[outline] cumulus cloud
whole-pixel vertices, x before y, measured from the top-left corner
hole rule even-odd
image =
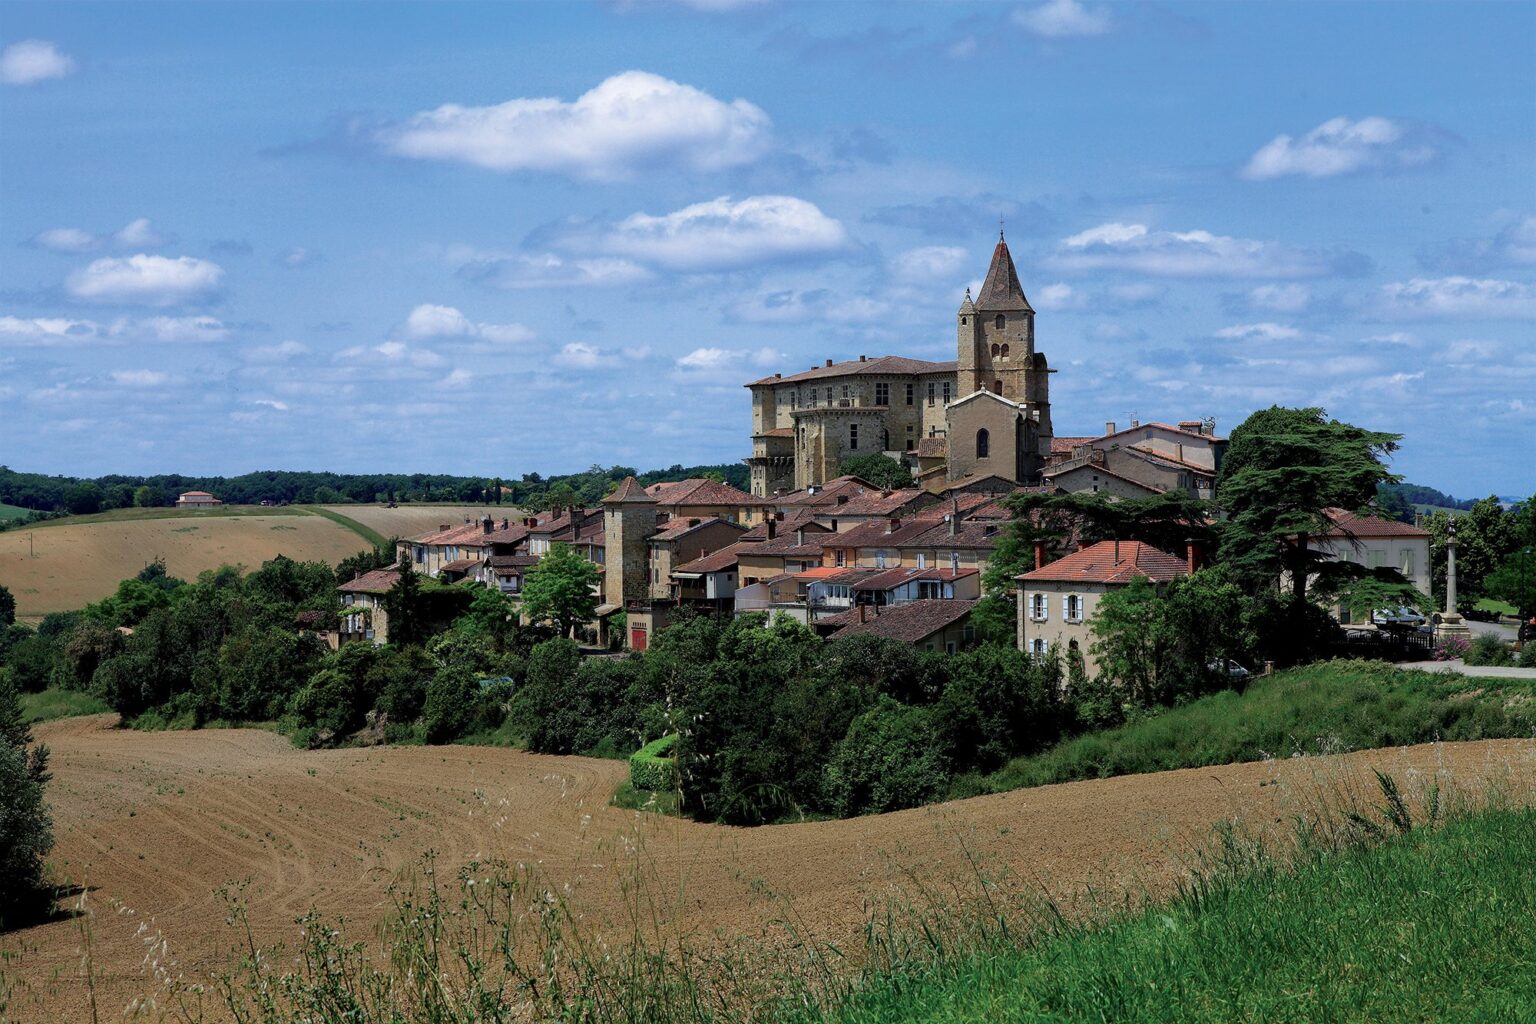
[[[447,361],[433,350],[413,346],[397,340],[390,340],[374,346],[352,346],[337,352],[335,359],[340,362],[393,364],[398,366],[425,369],[440,367]]]
[[[101,325],[94,321],[57,317],[22,318],[8,315],[0,317],[0,346],[46,346],[84,342],[100,337]]]
[[[221,341],[228,337],[228,328],[216,318],[205,316],[173,317],[119,318],[108,324],[89,319],[57,318],[21,318],[6,316],[0,318],[0,344],[43,346],[91,341],[123,342],[206,343]]]
[[[288,404],[284,401],[273,399],[255,399],[250,402],[251,405],[268,408],[276,411],[285,412],[289,410]]]
[[[173,258],[143,254],[128,257],[98,259],[69,276],[66,286],[72,296],[86,301],[111,302],[157,306],[169,306],[206,298],[216,291],[223,277],[223,269],[211,261],[186,256]]]
[[[841,223],[823,213],[815,204],[792,196],[758,195],[736,200],[724,196],[661,215],[635,213],[610,226],[575,226],[552,230],[553,243],[567,250],[593,251],[670,270],[694,272],[718,272],[785,260],[831,255],[848,247],[850,241]]]
[[[610,361],[611,357],[601,349],[584,342],[569,342],[551,358],[556,365],[581,369],[591,369]]]
[[[694,378],[710,378],[733,379],[741,373],[743,367],[749,366],[764,370],[783,365],[788,358],[786,354],[769,346],[751,350],[707,346],[696,348],[675,360],[675,367],[678,373]]]
[[[568,258],[552,253],[512,255],[477,256],[462,264],[457,273],[464,279],[497,288],[508,289],[616,287],[650,280],[653,272],[630,260],[613,258]]]
[[[1459,276],[1440,278],[1414,278],[1406,282],[1396,282],[1385,285],[1381,291],[1383,311],[1390,316],[1464,318],[1520,318],[1536,315],[1536,288],[1524,283],[1497,279],[1477,279]]]
[[[1536,216],[1526,215],[1505,226],[1492,237],[1455,239],[1442,245],[1422,248],[1417,257],[1421,266],[1428,270],[1446,272],[1479,273],[1506,267],[1520,267],[1536,264]]]
[[[926,246],[907,250],[897,255],[892,261],[892,269],[898,279],[915,282],[929,282],[939,278],[952,277],[964,268],[968,254],[964,248],[944,246]]]
[[[285,340],[275,345],[265,346],[258,346],[247,349],[244,354],[245,358],[252,362],[271,363],[284,362],[305,354],[309,354],[310,349],[301,343],[293,340]]]
[[[1425,164],[1437,155],[1434,133],[1425,126],[1373,116],[1353,121],[1345,117],[1334,117],[1299,138],[1281,134],[1255,152],[1241,173],[1251,180],[1264,180],[1287,176],[1323,178],[1373,169],[1397,169]]]
[[[128,250],[157,248],[171,243],[175,238],[155,230],[147,217],[133,220],[116,232],[98,234],[74,227],[63,227],[44,230],[33,236],[27,244],[57,252],[78,254],[110,249]]]
[[[1262,322],[1229,326],[1215,332],[1216,337],[1231,340],[1254,341],[1282,341],[1298,339],[1302,333],[1296,328],[1272,322]]]
[[[1052,262],[1059,268],[1078,271],[1117,270],[1173,277],[1257,277],[1297,278],[1330,275],[1360,275],[1369,264],[1365,257],[1353,252],[1299,249],[1274,242],[1222,236],[1200,229],[1185,232],[1155,231],[1142,224],[1109,222],[1065,238],[1059,244]]]
[[[1058,311],[1080,309],[1086,306],[1086,294],[1066,283],[1053,283],[1036,290],[1032,302],[1039,309],[1045,311]]]
[[[386,151],[403,157],[458,162],[498,171],[545,171],[598,180],[623,178],[642,168],[673,167],[710,171],[750,163],[767,150],[771,120],[762,109],[741,98],[727,104],[698,89],[649,73],[631,70],[609,78],[571,103],[557,98],[523,98],[483,107],[447,104],[378,130],[377,140]]]
[[[1049,0],[1044,4],[1014,10],[1012,19],[1016,25],[1036,35],[1051,38],[1094,36],[1106,33],[1114,26],[1107,11],[1087,8],[1073,0]]]
[[[1272,284],[1256,287],[1247,294],[1246,301],[1251,308],[1276,312],[1289,313],[1297,312],[1307,307],[1311,300],[1311,294],[1306,285],[1294,284]]]
[[[11,85],[27,85],[46,80],[65,77],[75,69],[75,61],[59,50],[53,42],[35,39],[31,39],[10,44],[0,51],[0,82]]]
[[[532,340],[534,332],[518,323],[500,324],[473,322],[457,308],[442,305],[422,304],[413,308],[397,332],[402,337],[418,340],[435,339],[473,339],[501,343],[517,343]]]

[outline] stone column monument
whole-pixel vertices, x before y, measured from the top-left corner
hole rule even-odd
[[[1457,611],[1456,551],[1457,545],[1455,520],[1453,518],[1448,525],[1448,533],[1446,545],[1447,553],[1447,577],[1445,609],[1435,632],[1438,639],[1454,636],[1468,637],[1471,632]]]

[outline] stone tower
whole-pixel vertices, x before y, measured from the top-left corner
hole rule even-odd
[[[603,499],[605,548],[605,573],[604,602],[627,607],[632,603],[649,604],[649,538],[657,531],[657,503],[631,475],[626,478],[614,492]]]
[[[1031,392],[1034,363],[1034,312],[1023,292],[1009,249],[1001,233],[979,295],[973,300],[968,292],[957,315],[958,389],[962,397],[978,391],[990,391],[1018,404],[1038,400]]]

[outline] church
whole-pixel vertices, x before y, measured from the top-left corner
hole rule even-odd
[[[1005,239],[1000,234],[984,281],[976,297],[968,289],[956,315],[957,360],[932,362],[893,355],[826,364],[792,375],[776,374],[747,384],[752,397],[751,491],[761,497],[816,486],[837,477],[844,459],[877,451],[912,465],[923,487],[936,491],[983,479],[1023,485],[1039,484],[1053,450],[1049,393],[1051,367],[1036,346],[1035,313],[1025,295]]]

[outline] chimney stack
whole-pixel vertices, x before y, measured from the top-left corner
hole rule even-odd
[[[861,354],[858,361],[862,363],[867,361],[867,357]]]
[[[825,360],[825,367],[829,367],[833,366],[833,361],[830,357]]]
[[[957,536],[959,518],[958,499],[957,497],[952,496],[952,508],[950,516],[948,517],[949,525],[949,533],[951,537]]]
[[[450,528],[449,524],[439,524],[438,528],[439,532],[445,532]]]
[[[766,539],[771,541],[775,539],[777,522],[773,517],[769,517],[766,521]]]
[[[495,525],[494,520],[488,514],[482,521],[482,528],[484,533],[488,534],[494,531]]]
[[[1106,421],[1105,428],[1105,437],[1116,433],[1116,425],[1115,421]]]
[[[1046,560],[1046,544],[1044,540],[1036,540],[1034,543],[1034,567],[1037,569],[1044,567]]]
[[[1130,422],[1131,429],[1137,429],[1140,425],[1139,419],[1133,418]]]
[[[1200,542],[1195,538],[1189,538],[1186,542],[1187,570],[1192,576],[1200,568],[1202,553]]]
[[[867,621],[867,605],[863,604],[858,604],[857,606],[858,616],[858,622],[862,624]]]

